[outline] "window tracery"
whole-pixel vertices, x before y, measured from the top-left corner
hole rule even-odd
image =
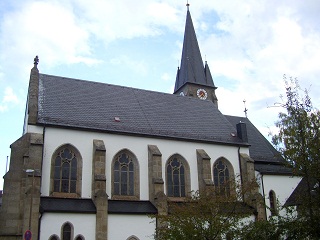
[[[119,198],[124,199],[130,198],[139,199],[139,167],[138,162],[134,154],[133,154],[128,150],[122,150],[115,155],[112,166],[113,166],[112,176],[113,180],[113,198],[115,199]]]
[[[81,178],[82,170],[82,159],[80,154],[77,149],[70,145],[66,144],[58,148],[54,153],[52,157],[51,174],[51,193],[53,196],[66,197],[81,197],[81,190],[82,176]]]
[[[215,186],[217,193],[223,195],[230,196],[232,191],[232,185],[234,177],[233,167],[232,166],[229,161],[223,158],[218,158],[220,159],[216,160],[213,166],[213,182]]]
[[[189,166],[185,160],[180,155],[176,154],[169,158],[166,165],[167,188],[167,193],[168,197],[186,197],[188,193],[189,191],[190,193],[190,175]]]

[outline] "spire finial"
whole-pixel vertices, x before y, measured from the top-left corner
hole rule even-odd
[[[39,59],[37,55],[34,59],[34,63],[35,67],[38,65],[39,61]]]
[[[188,11],[189,9],[190,3],[189,5],[188,1],[189,0],[187,0],[187,4],[186,4]]]
[[[244,98],[243,102],[245,107],[244,114],[245,112],[245,116],[247,119],[247,113],[248,109],[246,107],[246,103],[245,105],[246,101]]]

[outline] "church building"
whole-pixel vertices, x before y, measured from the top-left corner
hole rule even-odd
[[[276,213],[277,198],[283,205],[299,182],[299,178],[293,178],[290,170],[284,166],[284,161],[269,142],[247,118],[223,115],[218,108],[217,88],[214,82],[207,62],[203,62],[189,9],[187,11],[181,63],[177,71],[174,93],[170,94],[44,74],[38,71],[39,58],[34,58],[34,66],[31,70],[24,123],[23,135],[11,145],[10,170],[5,174],[2,205],[0,215],[0,239],[23,239],[25,234],[32,234],[32,239],[65,240],[69,239],[82,240],[101,240],[110,239],[137,240],[152,239],[157,223],[151,220],[149,214],[168,214],[168,202],[180,202],[194,191],[204,192],[213,187],[224,187],[224,183],[239,176],[243,184],[258,178],[260,186],[252,189],[254,199],[245,197],[240,200],[250,208],[251,219],[263,220]],[[226,194],[231,194],[232,188],[225,188]]]

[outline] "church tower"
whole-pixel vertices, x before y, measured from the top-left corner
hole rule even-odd
[[[189,4],[187,4],[187,12],[185,29],[183,45],[181,61],[180,67],[177,71],[176,81],[174,90],[174,94],[179,94],[185,96],[189,96],[198,98],[204,100],[211,100],[218,108],[218,101],[215,92],[217,88],[214,84],[210,70],[207,62],[203,63],[196,35],[190,13],[189,8]]]

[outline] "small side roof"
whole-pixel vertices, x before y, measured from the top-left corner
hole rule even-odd
[[[40,197],[40,212],[48,212],[71,213],[96,213],[96,209],[95,205],[91,199],[87,199],[81,198],[80,199],[74,198],[66,198],[44,197]],[[155,206],[149,201],[135,201],[113,200],[108,200],[108,213],[121,214],[156,214],[157,210]]]
[[[292,170],[285,166],[285,161],[280,154],[264,136],[260,132],[251,122],[248,118],[242,117],[225,115],[229,122],[235,127],[240,122],[246,123],[247,132],[249,147],[250,156],[255,162],[255,169],[261,173],[266,174],[291,174]]]

